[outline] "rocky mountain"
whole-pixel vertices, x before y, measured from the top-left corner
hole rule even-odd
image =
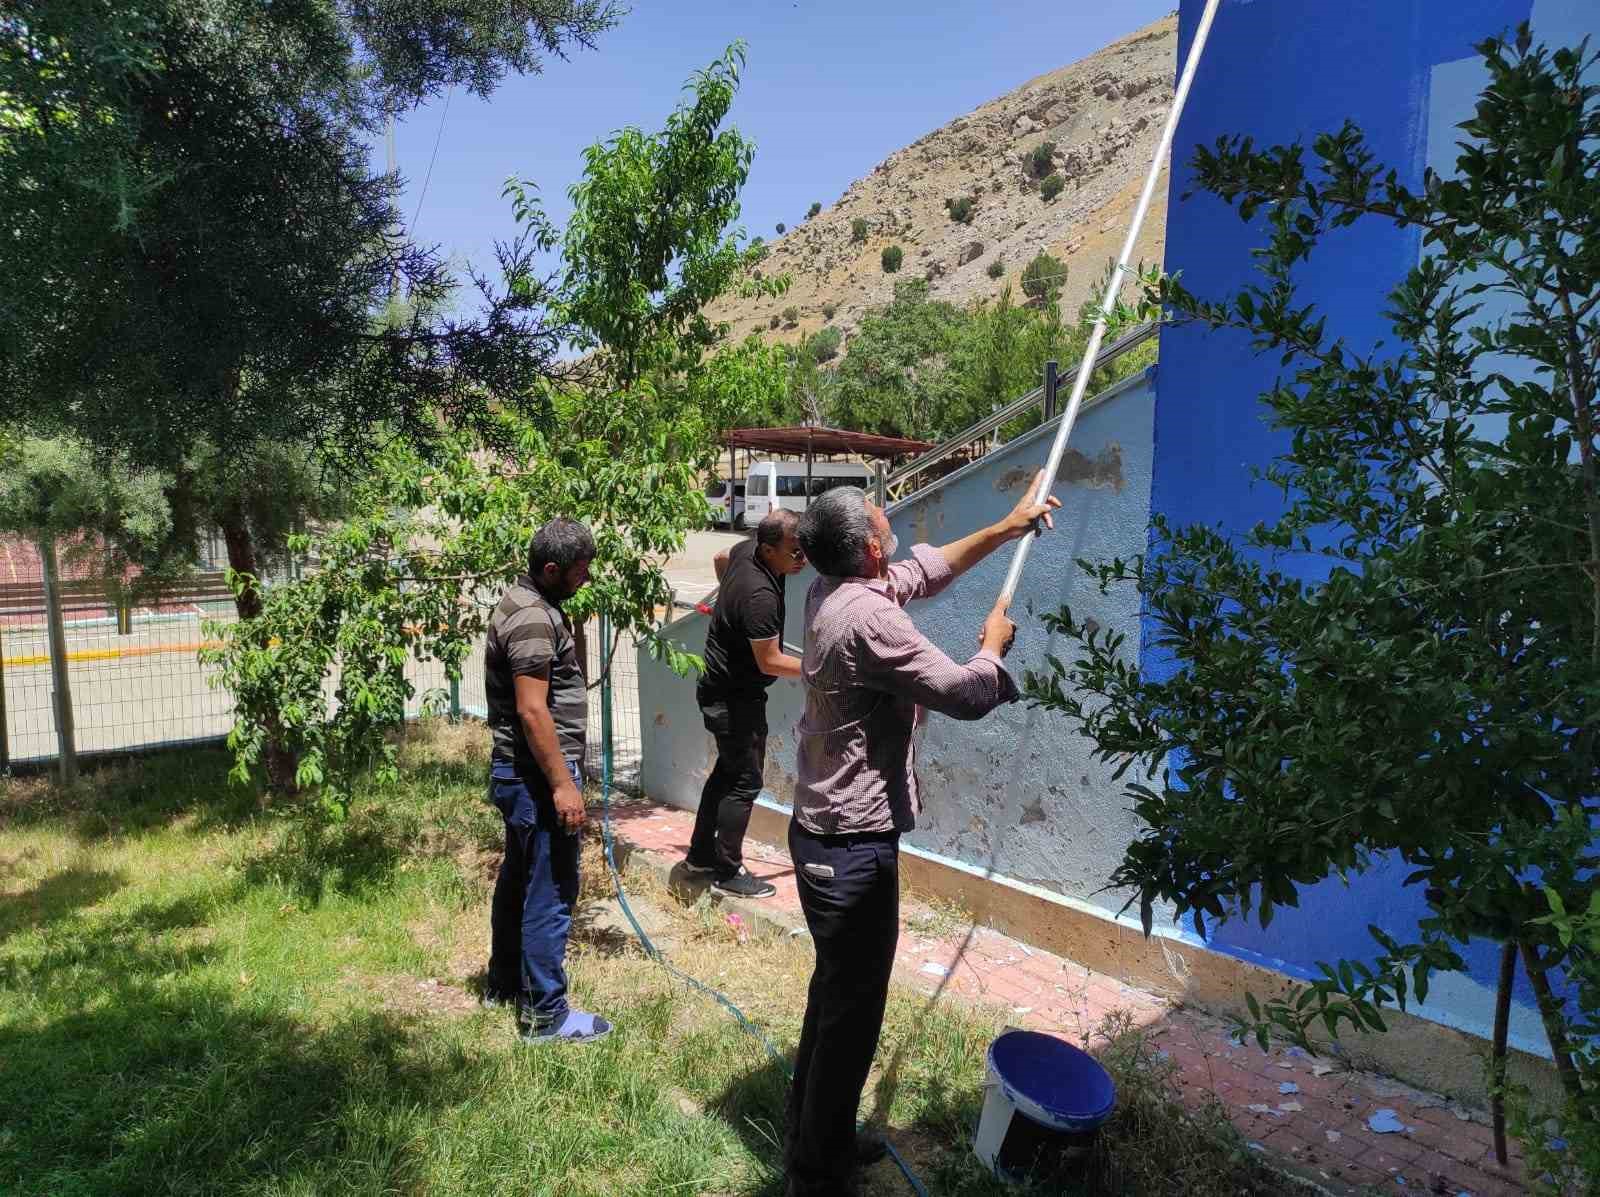
[[[790,274],[791,288],[781,299],[727,299],[711,310],[713,317],[731,322],[735,339],[752,332],[791,341],[832,323],[848,334],[866,310],[889,302],[896,280],[927,277],[932,296],[960,303],[997,296],[1008,283],[1020,303],[1022,269],[1041,249],[1068,265],[1063,297],[1067,312],[1077,310],[1120,246],[1170,103],[1175,73],[1177,21],[1173,14],[1073,64],[1040,76],[890,155],[833,203],[771,243],[765,274]],[[1159,263],[1165,243],[1166,187],[1165,168],[1135,258]],[[1035,150],[1052,142],[1051,164],[1063,183],[1058,195],[1046,200]],[[904,261],[898,273],[884,273],[881,253],[890,245],[901,246]],[[963,197],[971,200],[965,221],[956,219]]]

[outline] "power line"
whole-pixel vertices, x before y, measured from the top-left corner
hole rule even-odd
[[[408,230],[414,233],[418,216],[426,196],[442,139],[442,135],[453,91],[453,84],[447,92],[441,115],[434,145],[422,188]]]

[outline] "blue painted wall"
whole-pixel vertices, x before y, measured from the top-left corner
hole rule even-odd
[[[1069,731],[1064,721],[1013,704],[974,724],[931,715],[916,747],[926,811],[908,842],[931,852],[1115,910],[1123,899],[1098,892],[1137,829],[1105,767],[1092,760],[1093,744]],[[1153,383],[1153,370],[1125,381],[1083,411],[1053,492],[1064,504],[1055,529],[1036,545],[1013,605],[1020,631],[1008,663],[1015,672],[1042,665],[1046,652],[1063,652],[1029,612],[1053,611],[1066,604],[1126,636],[1135,652],[1140,638],[1137,597],[1128,592],[1106,598],[1075,568],[1074,559],[1137,555],[1145,545],[1149,508]],[[890,511],[891,524],[905,549],[915,542],[946,543],[999,518],[1014,505],[1046,455],[1054,423],[1031,432]],[[653,662],[641,659],[642,784],[652,796],[692,810],[715,756],[694,704],[691,686]],[[975,650],[977,632],[1002,583],[1010,558],[1009,548],[976,567],[941,595],[910,608],[919,627],[952,656],[965,661]],[[774,799],[786,805],[792,792],[795,755],[792,730],[801,709],[799,685],[779,680],[770,691],[767,784]],[[814,575],[809,570],[789,580],[787,641],[800,644],[804,595]],[[671,635],[693,651],[700,651],[707,619],[691,615],[675,623]]]
[[[1362,127],[1377,158],[1393,166],[1406,184],[1419,187],[1425,164],[1447,172],[1454,162],[1455,124],[1468,117],[1482,76],[1471,46],[1528,18],[1536,40],[1565,41],[1600,31],[1600,7],[1588,0],[1347,0],[1338,4],[1290,0],[1229,0],[1221,6],[1174,143],[1165,266],[1201,295],[1222,296],[1250,280],[1252,250],[1266,239],[1260,224],[1247,225],[1221,202],[1197,192],[1189,163],[1194,148],[1230,134],[1249,134],[1260,146],[1310,138],[1352,120]],[[1178,328],[1163,333],[1157,391],[1152,509],[1178,522],[1204,522],[1240,532],[1280,509],[1272,488],[1253,483],[1248,468],[1267,464],[1287,441],[1264,425],[1256,399],[1279,375],[1277,358],[1255,358],[1241,337]],[[1419,892],[1401,888],[1399,867],[1383,866],[1351,884],[1325,883],[1304,895],[1299,915],[1280,916],[1267,932],[1242,921],[1216,929],[1211,947],[1307,976],[1317,961],[1373,954],[1367,924],[1408,934],[1424,909]],[[1361,350],[1390,334],[1381,314],[1386,293],[1418,259],[1418,234],[1367,220],[1329,236],[1298,276],[1302,297],[1328,315],[1330,329]],[[1423,1014],[1481,1035],[1490,1026],[1494,947],[1483,943],[1473,949],[1471,979],[1443,979]],[[1545,1051],[1526,990],[1520,993],[1512,1040],[1529,1051]],[[1179,61],[1187,54],[1204,0],[1182,0]],[[1171,671],[1172,662],[1147,646],[1143,667],[1157,676]],[[1321,567],[1308,558],[1297,565],[1305,576],[1317,576]]]

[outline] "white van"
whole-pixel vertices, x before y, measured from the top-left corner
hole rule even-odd
[[[705,493],[711,512],[711,521],[714,526],[726,525],[736,530],[745,527],[745,506],[746,486],[745,482],[731,483],[726,479],[714,479],[706,484]]]
[[[750,525],[757,523],[777,506],[797,513],[805,511],[807,503],[807,464],[803,461],[761,461],[749,467],[745,483],[745,520]],[[814,497],[837,486],[853,486],[870,489],[872,475],[866,466],[850,462],[815,461],[811,467],[810,497]]]

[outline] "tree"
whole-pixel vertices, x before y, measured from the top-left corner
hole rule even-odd
[[[926,280],[910,279],[896,283],[893,303],[865,314],[836,370],[837,385],[829,412],[829,422],[840,427],[915,437],[940,422],[929,409],[931,397],[924,384],[954,340],[962,313],[948,302],[929,300]]]
[[[765,427],[789,425],[800,422],[801,412],[791,393],[792,351],[789,346],[766,342],[754,334],[737,343],[722,346],[686,377],[686,406],[704,412],[722,412],[720,432],[732,427],[750,426]]]
[[[1052,175],[1055,169],[1054,162],[1055,143],[1051,141],[1044,141],[1034,148],[1029,157],[1029,162],[1034,176],[1042,180]]]
[[[811,219],[820,213],[822,206],[819,202],[813,202],[810,206],[806,215],[807,219]]]
[[[852,241],[858,243],[864,243],[867,239],[869,232],[869,223],[864,217],[857,217],[851,221],[851,231]]]
[[[529,293],[501,292],[481,278],[483,309],[464,320],[440,315],[454,282],[440,257],[407,238],[394,204],[400,180],[371,172],[367,142],[379,124],[454,86],[485,97],[505,73],[538,71],[544,56],[591,42],[616,16],[602,0],[466,0],[264,5],[238,0],[60,3],[21,0],[0,19],[0,228],[0,278],[0,418],[49,434],[69,434],[172,473],[201,442],[234,457],[253,444],[295,442],[360,457],[378,432],[429,441],[444,423],[478,422],[492,432],[485,396],[513,405],[536,393],[529,379],[561,373],[566,329]],[[506,274],[525,273],[536,249],[525,241],[498,247]],[[250,546],[248,525],[225,527],[230,548]]]
[[[968,195],[947,199],[945,205],[948,215],[953,222],[964,224],[970,224],[974,214],[975,202],[972,196]]]
[[[1067,272],[1065,264],[1042,250],[1028,263],[1023,272],[1021,282],[1023,292],[1031,300],[1049,303],[1054,301],[1064,285]]]
[[[817,363],[828,363],[837,356],[843,335],[837,327],[828,327],[819,330],[808,339],[805,347]]]
[[[574,324],[574,343],[588,353],[583,385],[547,386],[531,417],[509,409],[491,413],[498,426],[483,437],[475,425],[443,433],[426,455],[405,441],[392,442],[356,491],[349,520],[314,538],[322,565],[312,576],[267,591],[261,617],[218,629],[226,642],[208,655],[236,700],[235,775],[246,779],[270,764],[269,746],[282,743],[291,772],[269,770],[270,782],[317,788],[330,814],[343,812],[355,776],[371,767],[380,778],[394,775],[392,746],[385,737],[402,722],[413,689],[403,673],[409,657],[433,657],[454,677],[489,611],[479,600],[521,573],[531,533],[545,519],[561,513],[590,523],[599,549],[592,582],[567,608],[578,624],[599,609],[681,669],[693,662],[656,636],[655,613],[671,600],[660,565],[707,516],[699,481],[715,464],[718,434],[743,411],[751,390],[728,359],[706,358],[725,331],[704,317],[703,307],[738,283],[751,265],[732,224],[751,161],[751,145],[735,130],[720,130],[739,84],[744,49],[738,44],[691,80],[688,97],[657,134],[630,127],[586,151],[583,178],[570,190],[575,212],[559,236],[525,182],[508,184],[515,215],[538,244],[561,248],[559,280],[551,290],[528,273],[512,277],[510,289],[559,307]],[[782,279],[762,284],[764,294],[780,294]],[[326,682],[337,672],[331,704]]]
[[[886,273],[894,273],[900,269],[903,259],[903,249],[897,245],[892,245],[884,248],[881,254],[881,262],[882,270]]]
[[[162,562],[171,558],[173,522],[165,492],[170,480],[155,471],[133,469],[125,460],[94,453],[80,441],[13,435],[0,439],[0,530],[27,538],[36,548],[41,560],[52,671],[54,711],[62,779],[69,782],[76,777],[75,731],[59,583],[61,557],[92,558],[93,570],[113,587],[125,584],[130,564],[144,564],[157,573]]]
[[[782,235],[786,232],[786,225],[782,222],[778,222],[775,227],[777,234]]]
[[[1418,193],[1381,168],[1354,126],[1301,144],[1260,151],[1239,137],[1195,153],[1199,186],[1270,225],[1260,281],[1225,301],[1203,300],[1170,279],[1155,294],[1181,318],[1243,332],[1294,371],[1261,398],[1269,423],[1291,434],[1282,457],[1261,475],[1284,493],[1283,514],[1242,536],[1155,520],[1147,559],[1094,565],[1102,586],[1135,585],[1176,671],[1166,680],[1143,675],[1122,656],[1122,642],[1066,609],[1046,622],[1077,643],[1076,660],[1027,679],[1030,700],[1069,717],[1133,778],[1126,793],[1147,827],[1111,877],[1139,903],[1147,932],[1160,901],[1198,924],[1255,914],[1264,926],[1307,885],[1398,857],[1430,909],[1409,935],[1373,929],[1375,958],[1324,964],[1322,977],[1280,1002],[1250,1003],[1258,1036],[1385,1029],[1384,1008],[1426,998],[1432,974],[1466,968],[1459,948],[1474,936],[1502,942],[1502,1004],[1519,959],[1532,985],[1567,1099],[1564,1134],[1592,1179],[1600,1157],[1600,955],[1573,916],[1592,910],[1600,791],[1600,409],[1600,230],[1600,89],[1585,79],[1597,59],[1581,51],[1533,49],[1526,24],[1511,45],[1494,38],[1479,46],[1489,76],[1449,179],[1428,171]],[[1328,231],[1366,218],[1421,228],[1426,252],[1388,297],[1396,355],[1357,352],[1296,298],[1293,273]],[[1289,553],[1324,561],[1310,577],[1285,565]],[[1494,1051],[1503,1071],[1504,1021]]]
[[[1064,181],[1060,175],[1051,174],[1040,181],[1040,194],[1043,201],[1047,203],[1052,202],[1059,196],[1064,187]]]
[[[184,537],[189,557],[197,556],[197,537],[205,527],[219,527],[226,541],[230,567],[240,579],[235,600],[240,618],[250,618],[261,613],[261,581],[269,572],[286,572],[290,561],[290,536],[343,515],[351,481],[348,465],[340,469],[309,446],[285,441],[259,439],[225,451],[205,440],[198,441],[178,468],[169,494],[179,534]]]

